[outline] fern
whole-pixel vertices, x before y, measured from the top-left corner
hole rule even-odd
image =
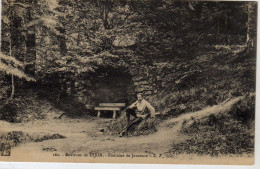
[[[28,81],[35,81],[35,79],[27,75],[20,69],[24,67],[24,65],[22,63],[13,57],[5,55],[4,54],[0,52],[0,71],[4,72],[9,75],[13,75],[17,77],[22,79],[23,78]]]

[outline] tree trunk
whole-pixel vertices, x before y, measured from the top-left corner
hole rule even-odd
[[[11,78],[11,93],[10,100],[12,100],[14,96],[15,90],[14,80],[14,76],[12,73]],[[12,45],[11,34],[11,30],[10,33],[10,39],[9,50],[9,54],[11,58],[12,56]]]
[[[227,35],[227,8],[225,11],[225,35]]]
[[[12,100],[14,96],[15,90],[14,77],[14,75],[12,75],[12,89],[11,93],[10,100]]]
[[[219,12],[217,15],[217,27],[216,38],[216,42],[218,42],[218,41],[219,37],[218,39],[219,35],[219,29],[220,31],[219,22]],[[218,8],[218,2],[216,2],[216,8]]]
[[[66,33],[66,29],[65,28],[61,28],[60,26],[59,30],[58,28],[59,32],[63,35],[58,37],[58,38],[60,45],[59,43],[60,50],[60,54],[62,57],[66,55],[67,53],[66,38],[65,37]]]
[[[24,38],[25,46],[25,56],[24,58],[25,70],[24,70],[26,74],[35,75],[36,57],[36,39],[35,30],[35,26],[32,27],[27,29],[26,28],[26,33]],[[32,9],[30,8],[28,9],[26,9],[26,15],[23,20],[25,25],[29,22],[33,20],[32,13]],[[29,1],[32,3],[33,3],[32,0]]]
[[[256,39],[256,18],[257,6],[256,2],[248,2],[247,6],[248,10],[248,16],[247,29],[247,33],[246,42],[248,46],[253,47],[254,47],[256,42],[255,43]]]

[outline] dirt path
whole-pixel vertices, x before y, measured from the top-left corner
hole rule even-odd
[[[179,136],[175,130],[171,130],[172,136],[172,140],[161,136],[169,134],[169,130],[165,130],[148,136],[130,137],[125,137],[111,136],[105,135],[101,132],[99,132],[98,128],[102,127],[101,124],[107,123],[111,120],[105,119],[94,119],[90,120],[82,119],[77,119],[75,122],[75,119],[60,119],[50,121],[44,120],[22,124],[8,123],[9,122],[0,121],[0,125],[6,127],[0,130],[3,132],[21,131],[30,135],[39,135],[43,136],[45,134],[59,134],[67,138],[61,139],[45,140],[41,142],[33,142],[21,144],[16,147],[12,150],[12,153],[20,153],[23,151],[31,151],[35,153],[55,153],[42,150],[54,149],[58,151],[56,152],[69,153],[101,152],[120,153],[128,152],[143,153],[149,152],[158,153],[162,153],[167,151],[170,143],[171,145],[173,140],[183,141],[185,138]]]
[[[177,131],[181,128],[182,120],[188,120],[192,117],[197,118],[201,118],[207,116],[212,113],[218,113],[229,108],[243,97],[239,97],[225,101],[218,105],[206,108],[200,111],[188,113],[180,116],[176,118],[170,119],[162,123],[157,133],[146,136],[130,137],[122,137],[105,135],[98,130],[111,122],[111,119],[100,119],[96,118],[88,119],[72,119],[66,118],[62,119],[42,120],[25,123],[9,123],[4,121],[0,121],[0,126],[5,126],[0,129],[1,132],[20,131],[32,135],[59,134],[67,138],[59,139],[45,140],[41,142],[32,142],[20,144],[12,150],[12,154],[24,152],[28,155],[28,151],[38,154],[50,153],[52,154],[56,152],[65,153],[87,153],[91,152],[128,153],[134,152],[137,153],[153,153],[160,154],[168,151],[172,144],[185,141],[188,137]],[[57,150],[55,151],[46,151],[48,150]]]

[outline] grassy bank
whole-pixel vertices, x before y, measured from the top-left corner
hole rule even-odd
[[[254,113],[254,109],[255,97],[252,95],[246,97],[235,104],[227,111],[222,112],[216,115],[212,114],[208,116],[201,119],[194,119],[194,118],[189,121],[183,121],[182,127],[180,132],[185,135],[188,135],[190,138],[185,142],[177,144],[173,144],[170,153],[179,154],[187,153],[188,154],[194,154],[216,156],[237,154],[241,155],[244,154],[253,155],[254,151],[254,134],[255,130]]]

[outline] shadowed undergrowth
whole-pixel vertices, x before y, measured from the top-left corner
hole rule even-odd
[[[190,138],[185,142],[177,144],[173,144],[170,153],[178,154],[183,153],[216,156],[227,154],[229,155],[234,154],[248,154],[252,155],[254,152],[254,111],[255,95],[249,95],[240,100],[236,103],[228,110],[215,115],[213,114],[200,119],[192,118],[188,120],[183,121],[181,130],[179,131],[183,134],[190,136]]]
[[[13,147],[17,146],[18,145],[23,143],[34,142],[41,142],[45,140],[56,139],[62,139],[67,137],[61,135],[57,133],[58,134],[31,134],[25,133],[21,131],[11,131],[13,132],[4,133],[0,133],[0,144],[4,143],[8,143]]]

